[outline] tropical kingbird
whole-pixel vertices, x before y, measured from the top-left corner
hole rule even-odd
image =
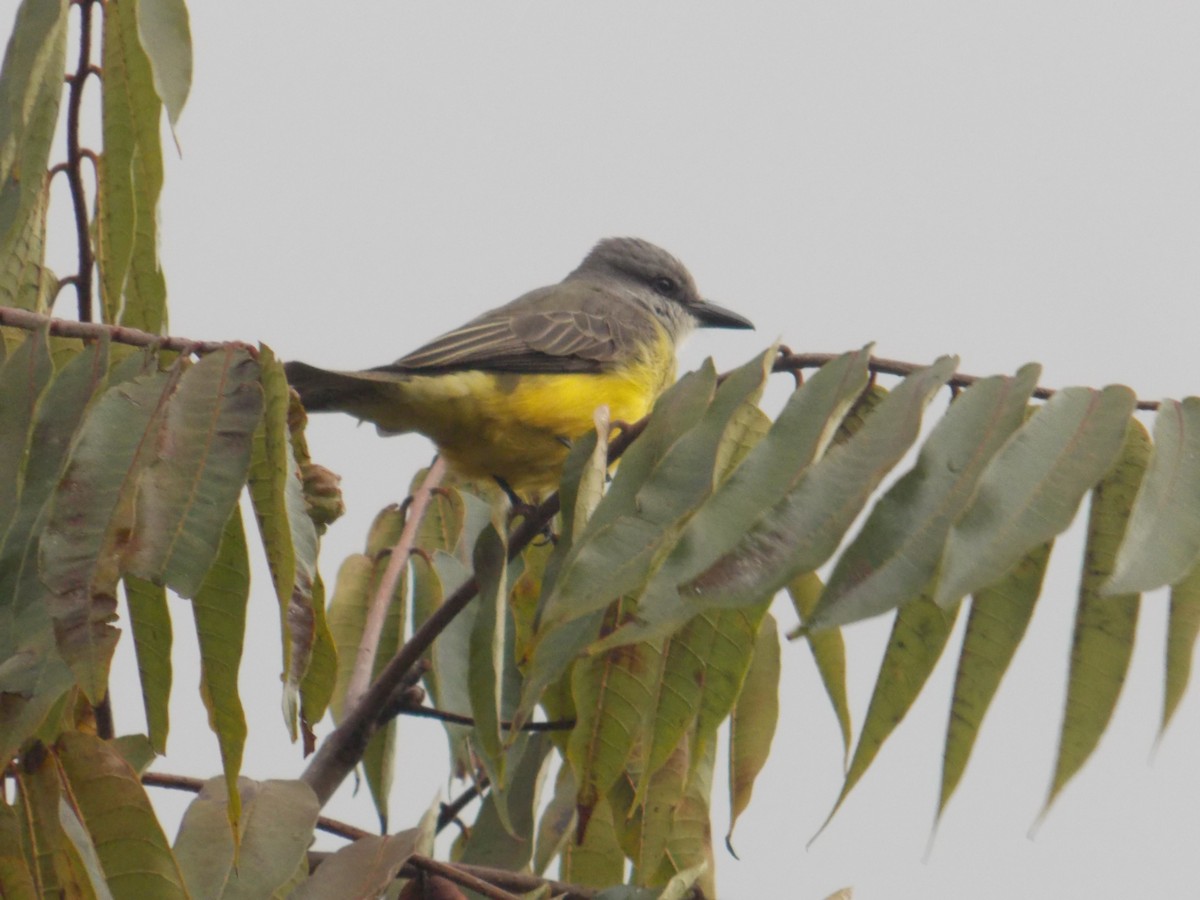
[[[594,409],[606,403],[612,419],[633,422],[646,415],[661,392],[675,380],[675,345],[695,327],[753,328],[746,318],[702,299],[688,270],[669,253],[641,239],[613,238],[600,241],[577,268],[558,284],[536,289],[461,326],[391,364],[361,371],[328,371],[295,361],[286,364],[287,377],[309,412],[342,411],[375,424],[382,435],[417,431],[432,439],[452,470],[469,479],[494,478],[511,491],[533,496],[556,487],[571,441],[593,429]]]

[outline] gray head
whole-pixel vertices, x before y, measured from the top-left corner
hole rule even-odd
[[[664,250],[644,240],[633,238],[605,238],[597,244],[574,271],[567,276],[568,280],[584,280],[599,279],[618,282],[627,287],[638,300],[646,304],[673,336],[680,337],[694,327],[711,327],[749,329],[754,327],[748,320],[738,314],[706,301],[700,296],[693,277],[679,260]]]

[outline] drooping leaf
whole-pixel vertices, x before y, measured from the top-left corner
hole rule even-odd
[[[0,395],[6,399],[0,407],[0,534],[7,530],[16,512],[23,472],[28,456],[30,438],[38,403],[53,374],[45,329],[30,334],[17,350],[8,356],[0,370]]]
[[[237,778],[233,805],[227,803],[227,784],[223,778],[209,779],[185,812],[174,847],[175,855],[184,874],[189,893],[194,900],[241,897],[273,897],[281,886],[290,883],[311,842],[320,807],[311,789],[304,782],[289,780],[254,781],[247,778]],[[241,808],[236,848],[230,827],[229,804]],[[326,896],[367,896],[337,893]]]
[[[945,610],[934,603],[926,593],[898,610],[861,731],[842,789],[827,819],[827,824],[872,763],[884,743],[907,714],[933,670],[947,642],[957,614],[957,608]]]
[[[538,823],[531,870],[536,874],[543,874],[574,832],[573,827],[576,791],[570,766],[564,765],[559,767],[552,797],[543,809]]]
[[[586,829],[593,809],[624,770],[625,763],[649,721],[655,719],[655,701],[662,683],[663,648],[659,642],[648,642],[615,649],[605,654],[580,660],[572,669],[571,684],[577,718],[568,740],[566,759],[573,770],[577,787],[576,808],[580,832]],[[620,616],[620,602],[611,615]]]
[[[427,675],[426,683],[438,708],[458,714],[467,714],[471,708],[468,679],[470,640],[478,605],[471,603],[455,618],[434,643],[430,654],[431,670]],[[426,590],[435,585],[441,588],[447,596],[470,577],[470,571],[457,558],[442,551],[435,551],[433,558],[434,565],[431,571],[422,561],[416,562],[418,593],[414,598],[414,617],[417,613],[417,601],[434,599],[419,597],[420,586],[425,585]],[[467,744],[470,727],[445,722],[453,775],[460,778],[473,769]]]
[[[588,886],[601,887],[624,881],[625,857],[617,838],[612,811],[606,799],[602,798],[594,809],[582,844],[570,838],[563,847],[561,858],[561,868],[563,880]]]
[[[1142,592],[1180,581],[1200,562],[1200,397],[1189,397],[1183,401],[1163,400],[1155,420],[1153,448],[1145,477],[1130,516],[1129,526],[1110,581],[1102,590],[1108,595]]]
[[[69,5],[65,0],[23,0],[16,13],[0,73],[0,305],[43,311],[56,280],[43,266],[47,201],[45,176],[63,90]]]
[[[115,896],[167,898],[187,896],[181,872],[137,774],[111,744],[96,737],[78,732],[67,732],[60,738],[55,750],[55,756],[70,790],[71,803],[90,836],[102,866],[107,884]]]
[[[414,852],[418,836],[417,829],[410,829],[393,835],[363,837],[344,847],[323,862],[308,880],[301,885],[291,896],[295,900],[321,900],[334,897],[377,897],[390,886],[405,863]]]
[[[163,177],[160,131],[161,104],[154,85],[153,72],[139,35],[139,3],[132,0],[113,0],[103,17],[102,60],[104,79],[102,120],[104,153],[98,168],[96,230],[97,255],[104,322],[129,326],[157,334],[166,332],[166,287],[157,251],[157,212]]]
[[[13,809],[4,799],[0,797],[0,892],[13,900],[39,900],[40,895],[33,872],[22,848],[22,838],[23,824]]]
[[[172,644],[172,630],[165,588],[131,576],[124,578],[125,593],[130,616],[149,739],[156,753],[165,755],[169,723],[169,704],[172,682],[171,650]]]
[[[152,70],[155,89],[165,108],[172,127],[177,122],[190,90],[192,75],[192,54],[189,18],[184,0],[139,0],[137,8],[139,37]]]
[[[839,558],[809,623],[811,629],[846,624],[899,606],[918,595],[934,576],[950,529],[972,499],[980,473],[1012,433],[1022,424],[1027,403],[1036,385],[1042,368],[1030,363],[1013,378],[997,376],[979,381],[959,396],[936,425],[921,449],[914,466],[877,502],[859,534]]]
[[[778,720],[779,708],[779,684],[781,669],[779,638],[774,618],[768,613],[762,622],[756,638],[753,657],[740,694],[731,714],[729,741],[729,776],[730,822],[725,841],[730,847],[736,821],[748,806],[755,781],[767,761]]]
[[[201,660],[200,687],[201,697],[208,712],[209,724],[217,739],[230,798],[228,809],[231,824],[237,830],[239,813],[237,784],[247,732],[246,722],[238,691],[238,670],[242,656],[250,578],[245,537],[240,510],[235,508],[227,521],[216,559],[192,601],[193,612]]]
[[[1031,551],[997,583],[979,591],[973,596],[957,670],[943,756],[942,778],[938,812],[940,816],[960,782],[985,715],[1028,625],[1040,592],[1052,544],[1048,543]]]
[[[943,607],[952,606],[964,596],[998,581],[1026,553],[1056,536],[1070,524],[1084,494],[1111,468],[1122,446],[1135,399],[1131,390],[1116,384],[1101,390],[1071,387],[1057,393],[1027,421],[993,459],[981,477],[972,504],[950,532],[934,600]]]
[[[473,745],[479,753],[493,785],[502,790],[506,787],[501,712],[506,622],[507,576],[507,550],[505,541],[494,526],[488,526],[476,542],[474,553],[474,572],[479,585],[479,595],[472,605],[476,610],[468,640],[467,686],[474,725],[471,736]],[[507,823],[507,814],[503,804],[496,807]]]
[[[261,345],[259,359],[263,392],[263,412],[252,439],[248,486],[280,608],[286,721],[294,740],[296,735],[298,694],[306,730],[323,715],[333,690],[332,666],[320,667],[309,677],[310,666],[317,652],[322,666],[332,658],[332,642],[324,616],[323,604],[314,601],[317,579],[317,530],[308,512],[288,421],[289,389],[282,366],[268,346]]]
[[[800,628],[788,635],[789,640],[794,640],[802,634],[810,649],[819,674],[837,720],[842,738],[844,762],[848,762],[852,739],[852,729],[846,689],[846,659],[844,642],[840,629],[832,628],[817,632],[803,633],[803,623],[815,607],[823,588],[820,578],[815,572],[800,574],[787,585],[787,591],[802,624]]]
[[[247,480],[253,435],[261,418],[263,395],[259,382],[259,365],[245,349],[230,347],[207,355],[185,372],[168,406],[155,460],[142,475],[137,490],[136,529],[127,563],[132,573],[167,585],[185,598],[194,596],[215,558],[225,524]]]
[[[646,636],[678,625],[706,607],[734,607],[752,605],[772,595],[798,574],[813,570],[827,560],[876,486],[917,437],[923,409],[932,395],[953,373],[958,360],[945,356],[935,364],[906,378],[879,406],[851,441],[832,447],[819,461],[798,475],[794,485],[781,496],[778,481],[772,492],[775,499],[752,509],[722,503],[720,491],[709,506],[727,512],[719,518],[699,514],[692,519],[674,553],[650,584],[639,606],[638,623],[609,638],[612,643]],[[723,486],[736,493],[742,470],[751,472],[758,451],[769,446],[774,428]],[[827,422],[821,433],[834,434]],[[806,387],[817,383],[816,375]]]
[[[1135,419],[1129,421],[1127,436],[1116,464],[1093,490],[1086,545],[1072,645],[1068,689],[1055,772],[1046,802],[1046,810],[1091,754],[1106,728],[1122,688],[1132,653],[1140,599],[1139,595],[1106,596],[1101,589],[1113,571],[1118,551],[1130,520],[1130,512],[1150,456],[1150,441],[1144,427]]]
[[[39,549],[41,578],[52,593],[49,605],[54,622],[57,647],[92,702],[98,702],[106,690],[108,665],[118,632],[108,624],[115,613],[121,553],[134,529],[134,491],[149,461],[154,458],[158,433],[168,401],[182,372],[178,366],[167,372],[154,372],[120,384],[106,391],[91,407],[74,441],[69,461],[55,489]]]
[[[500,800],[492,790],[484,800],[474,824],[471,828],[460,861],[464,863],[497,867],[521,872],[533,857],[535,816],[540,785],[545,772],[544,762],[553,745],[544,732],[520,737],[513,746],[517,753],[506,795]],[[505,827],[499,808],[499,802],[504,804],[509,828]]]
[[[1187,688],[1190,679],[1192,659],[1197,635],[1200,631],[1200,565],[1173,587],[1171,594],[1165,665],[1164,701],[1160,736],[1165,732]]]

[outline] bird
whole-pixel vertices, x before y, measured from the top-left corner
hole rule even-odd
[[[639,238],[617,237],[600,240],[577,267],[557,284],[538,288],[481,315],[387,365],[356,371],[325,370],[296,360],[285,364],[286,376],[308,412],[342,411],[374,425],[382,435],[418,432],[431,438],[452,473],[469,482],[494,481],[513,499],[535,499],[556,488],[571,444],[594,428],[594,411],[607,404],[612,421],[635,422],[649,413],[657,397],[675,380],[677,344],[695,328],[752,329],[754,324],[741,315],[702,298],[688,269],[666,250]]]

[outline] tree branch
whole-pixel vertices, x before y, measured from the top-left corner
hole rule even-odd
[[[0,326],[9,326],[32,332],[48,325],[50,335],[87,340],[97,340],[105,336],[114,342],[139,347],[160,349],[187,354],[203,355],[225,349],[230,346],[242,347],[257,357],[257,347],[238,341],[200,341],[179,337],[157,335],[129,327],[55,318],[13,307],[0,306]]]
[[[414,855],[409,858],[409,863],[416,868],[433,875],[439,876],[494,900],[521,900],[517,896],[480,878],[476,875],[462,868],[419,855]]]
[[[425,706],[401,707],[396,714],[440,720],[446,722],[468,726],[474,726],[475,722],[472,717]],[[520,731],[539,732],[567,730],[573,727],[575,723],[574,719],[562,720],[527,722],[520,727]],[[500,728],[507,730],[513,728],[513,722],[501,721]]]
[[[90,61],[93,0],[73,0],[80,12],[79,56],[75,72],[68,76],[68,102],[66,126],[67,158],[65,169],[71,196],[78,249],[78,270],[74,279],[79,322],[92,322],[92,284],[95,259],[90,236],[90,219],[81,168],[82,153],[80,137],[80,123],[83,89],[88,76],[96,72]]]

